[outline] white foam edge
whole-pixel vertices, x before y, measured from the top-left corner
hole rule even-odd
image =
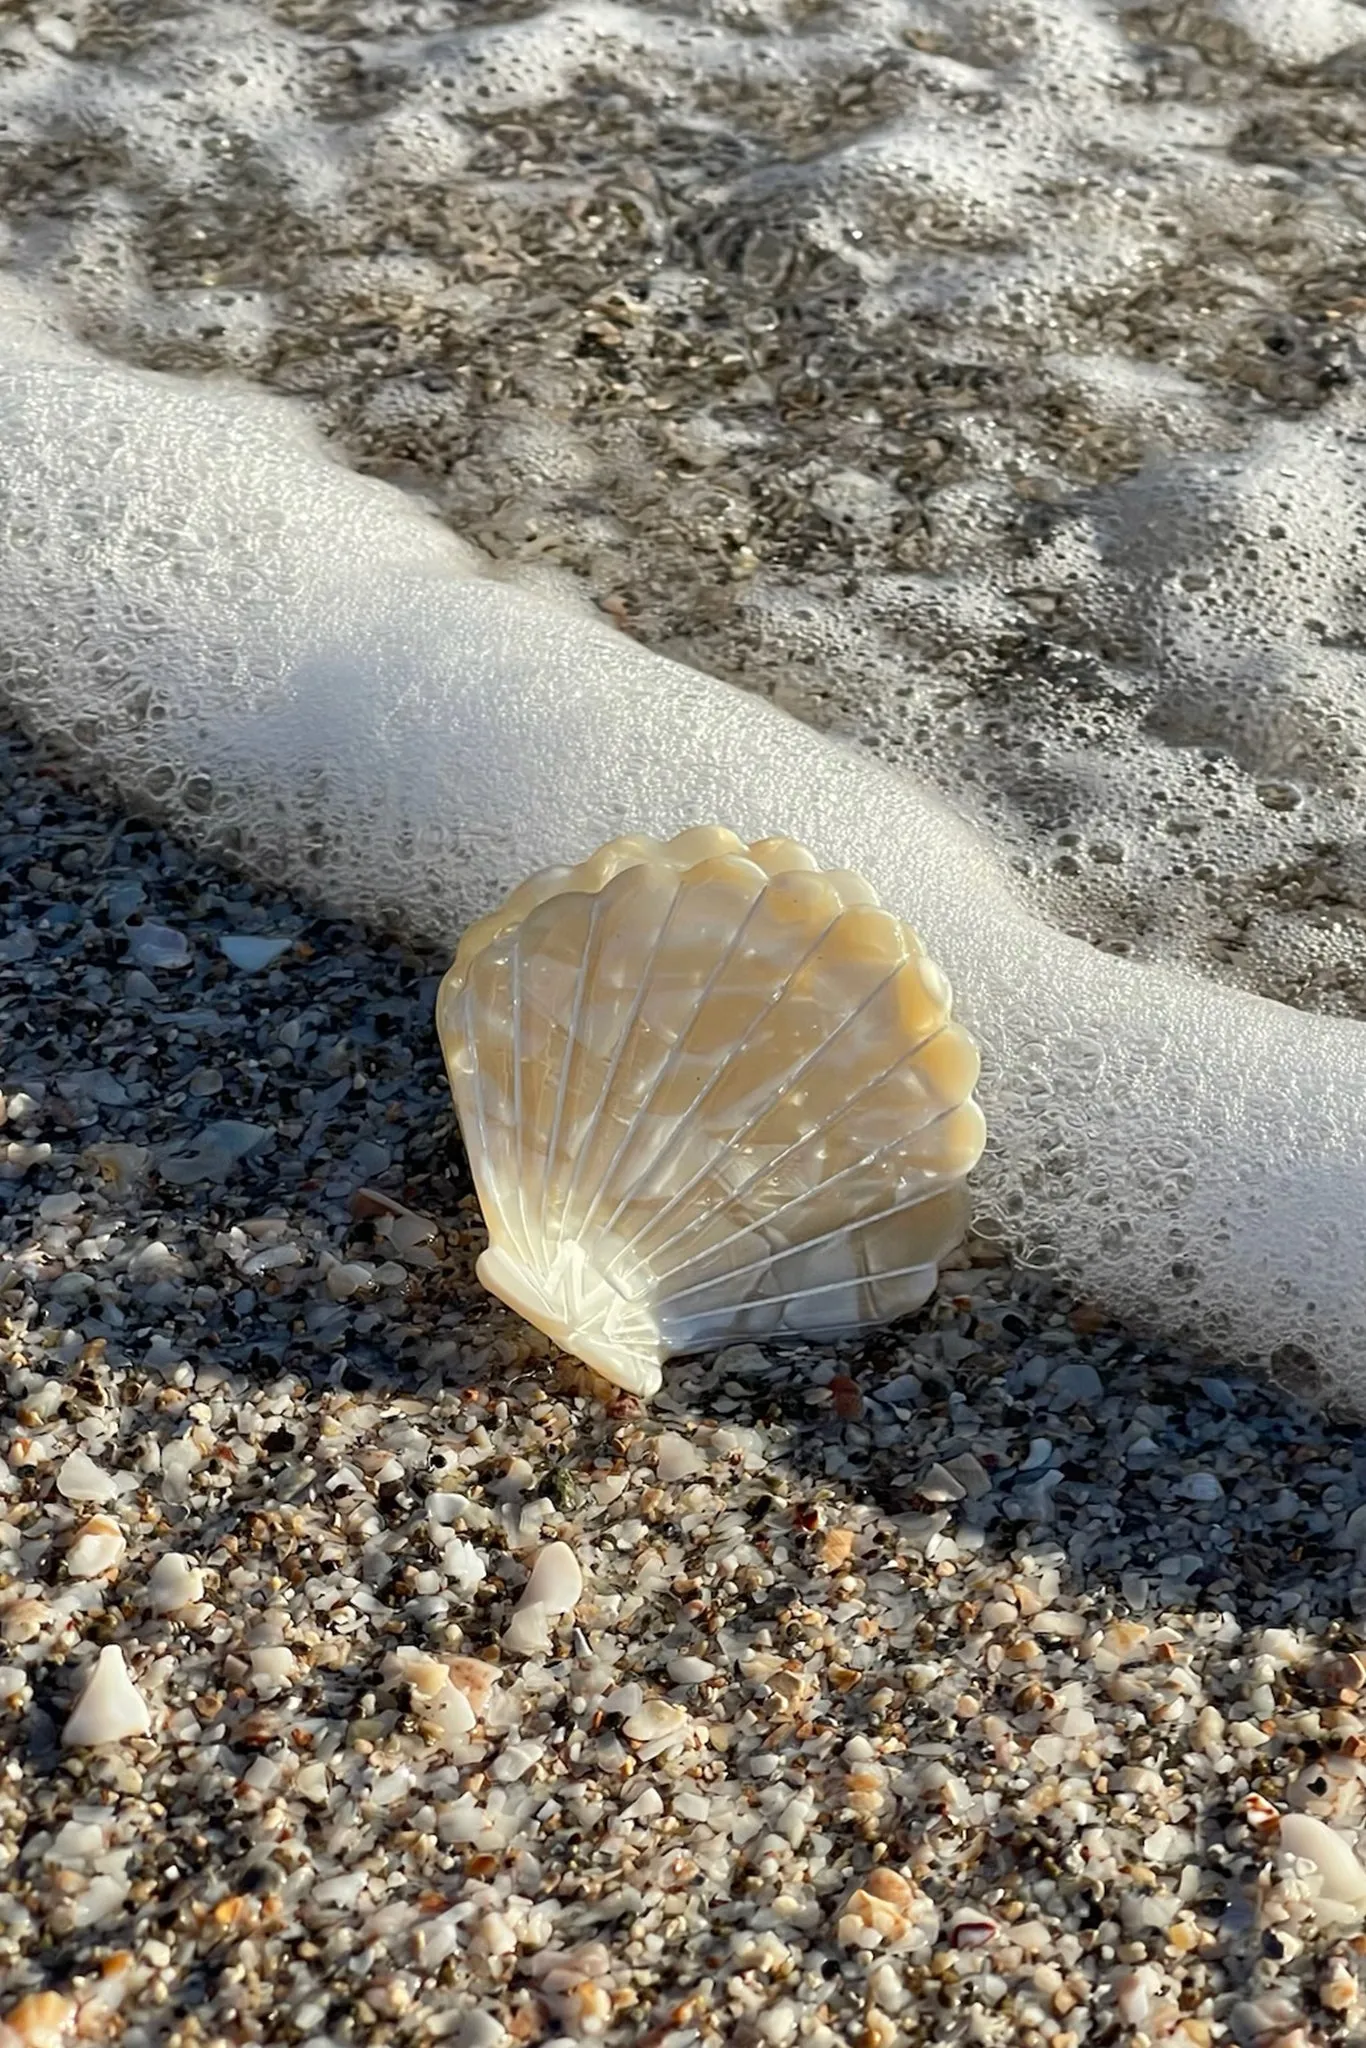
[[[990,1149],[977,1178],[980,1205],[1015,1250],[1135,1326],[1252,1360],[1288,1344],[1310,1351],[1343,1390],[1366,1387],[1366,1029],[1113,958],[1054,931],[1022,908],[988,848],[915,778],[815,733],[751,695],[650,653],[607,625],[506,586],[401,493],[345,471],[275,400],[98,364],[57,341],[49,324],[20,315],[1,330],[0,690],[32,731],[70,747],[130,807],[161,813],[180,836],[332,907],[450,945],[464,924],[537,866],[581,858],[612,834],[723,822],[745,836],[792,834],[830,865],[858,869],[919,930],[954,982],[958,1011],[982,1042]]]

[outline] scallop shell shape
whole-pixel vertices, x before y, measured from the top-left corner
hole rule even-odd
[[[984,1122],[971,1094],[980,1064],[970,1036],[950,1019],[950,989],[916,937],[855,874],[820,870],[809,851],[782,838],[747,844],[711,826],[669,840],[617,838],[580,865],[538,873],[466,933],[438,994],[437,1027],[490,1241],[477,1266],[483,1284],[559,1344],[620,1386],[650,1396],[669,1354],[788,1332],[827,1337],[878,1325],[922,1306],[968,1220],[963,1181],[983,1150]]]

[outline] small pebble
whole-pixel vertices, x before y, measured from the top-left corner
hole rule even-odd
[[[583,1596],[583,1578],[581,1568],[573,1551],[564,1542],[552,1542],[539,1553],[519,1602],[519,1611],[539,1606],[547,1615],[558,1617],[571,1613]]]
[[[1324,1898],[1338,1905],[1366,1908],[1366,1872],[1353,1847],[1344,1836],[1312,1815],[1292,1812],[1282,1814],[1280,1822],[1280,1846],[1289,1855],[1309,1861],[1319,1873]]]
[[[105,1515],[95,1515],[83,1524],[65,1554],[66,1569],[73,1578],[94,1578],[116,1570],[126,1553],[126,1540],[118,1524]]]
[[[707,1469],[707,1462],[689,1441],[674,1432],[664,1431],[655,1441],[656,1469],[661,1480],[666,1483],[675,1483],[704,1473]]]
[[[0,2048],[67,2048],[78,2016],[78,2008],[74,2000],[58,1992],[49,1990],[27,1994],[0,2016]]]
[[[64,1498],[74,1502],[95,1501],[107,1501],[117,1498],[121,1490],[117,1480],[97,1466],[85,1452],[77,1450],[72,1452],[63,1462],[57,1474],[57,1488]]]
[[[524,1655],[543,1654],[549,1647],[551,1621],[572,1612],[583,1592],[582,1572],[574,1553],[564,1542],[555,1542],[541,1550],[503,1639],[506,1649]]]
[[[163,1553],[154,1566],[147,1581],[145,1597],[148,1607],[155,1613],[171,1614],[202,1601],[204,1593],[204,1575],[191,1558],[181,1553],[172,1551]]]
[[[1213,1473],[1197,1472],[1186,1476],[1175,1489],[1178,1497],[1198,1503],[1212,1503],[1222,1499],[1224,1490],[1219,1480]]]
[[[688,1726],[689,1717],[686,1709],[679,1704],[660,1700],[649,1700],[623,1722],[623,1732],[632,1741],[644,1744],[676,1736]]]
[[[345,1301],[372,1290],[376,1284],[374,1268],[361,1262],[338,1262],[328,1265],[325,1275],[325,1285],[330,1296],[337,1301]]]
[[[240,1161],[261,1148],[274,1134],[269,1128],[248,1122],[226,1120],[206,1126],[192,1146],[183,1149],[169,1148],[159,1156],[157,1169],[162,1179],[172,1185],[187,1186],[197,1182],[221,1182]]]
[[[67,1747],[95,1747],[146,1734],[150,1728],[150,1712],[129,1675],[120,1647],[108,1644],[100,1652],[84,1688],[63,1729],[62,1742]]]
[[[1051,1375],[1050,1382],[1057,1403],[1062,1407],[1093,1403],[1103,1396],[1104,1384],[1099,1373],[1087,1360],[1073,1360],[1062,1365]]]
[[[966,1497],[967,1489],[963,1482],[940,1462],[932,1465],[916,1489],[921,1497],[932,1502],[943,1503],[957,1503]]]
[[[291,939],[239,934],[225,934],[218,937],[220,950],[230,963],[243,972],[252,973],[262,972],[289,951],[292,943]]]
[[[180,969],[189,966],[192,958],[191,948],[182,933],[162,924],[145,921],[128,929],[128,955],[138,968],[150,972],[167,969]]]

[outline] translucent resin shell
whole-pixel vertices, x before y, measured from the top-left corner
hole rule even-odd
[[[675,1353],[788,1332],[827,1337],[882,1323],[922,1306],[968,1220],[964,1181],[983,1149],[984,1123],[971,1094],[979,1067],[974,1043],[950,1018],[949,988],[910,928],[878,905],[871,887],[851,873],[820,871],[809,852],[785,839],[746,844],[721,828],[701,828],[669,841],[615,839],[582,865],[540,872],[466,933],[437,998],[438,1031],[490,1241],[477,1266],[482,1284],[554,1340],[614,1383],[646,1397],[658,1389],[662,1360]]]

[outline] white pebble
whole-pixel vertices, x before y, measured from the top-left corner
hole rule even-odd
[[[935,1462],[914,1490],[920,1497],[935,1503],[953,1504],[966,1498],[966,1486],[942,1464]]]
[[[264,1756],[258,1756],[243,1774],[242,1782],[252,1790],[268,1795],[279,1781],[281,1774],[280,1765],[274,1760]]]
[[[162,1451],[160,1463],[162,1490],[166,1500],[179,1504],[189,1498],[191,1477],[202,1462],[202,1454],[191,1437],[185,1436],[171,1440]]]
[[[973,1907],[965,1906],[953,1911],[945,1930],[950,1948],[960,1950],[975,1949],[989,1946],[997,1937],[1000,1931],[998,1923],[988,1915]]]
[[[432,1731],[450,1748],[475,1727],[477,1718],[472,1704],[465,1692],[454,1683],[449,1665],[442,1660],[413,1647],[404,1647],[393,1653],[388,1666],[407,1683],[412,1711]]]
[[[303,1765],[294,1778],[294,1789],[299,1795],[314,1804],[326,1804],[329,1794],[329,1776],[326,1764],[317,1762]]]
[[[65,1823],[54,1836],[48,1856],[61,1869],[72,1869],[88,1862],[103,1851],[107,1845],[106,1829],[97,1822],[81,1822],[72,1820]]]
[[[117,1497],[120,1489],[116,1480],[99,1468],[84,1451],[73,1451],[64,1461],[57,1475],[57,1490],[69,1501],[107,1501]]]
[[[121,1649],[111,1644],[101,1651],[93,1670],[63,1730],[62,1742],[67,1746],[96,1746],[147,1733],[151,1725],[149,1710],[128,1673]]]
[[[1086,1619],[1082,1614],[1069,1610],[1056,1610],[1046,1609],[1033,1616],[1030,1626],[1033,1633],[1052,1638],[1076,1639],[1086,1633]]]
[[[674,1432],[665,1431],[659,1436],[654,1447],[657,1474],[661,1481],[670,1483],[696,1476],[706,1471],[706,1461],[686,1439]]]
[[[1151,2011],[1154,1987],[1152,1967],[1145,1964],[1134,1970],[1129,1971],[1115,1981],[1114,1988],[1116,2009],[1122,2021],[1129,2027],[1138,2028],[1143,2026]]]
[[[292,1652],[286,1645],[272,1645],[251,1650],[250,1657],[252,1689],[261,1697],[272,1698],[289,1686],[296,1674],[296,1661]]]
[[[572,1550],[564,1542],[553,1542],[541,1550],[503,1640],[509,1650],[522,1655],[543,1655],[550,1646],[549,1621],[572,1612],[583,1592],[582,1571]]]
[[[688,1712],[682,1705],[661,1700],[648,1700],[623,1723],[623,1731],[630,1740],[637,1742],[651,1742],[681,1734],[688,1726]]]
[[[72,1899],[69,1909],[73,1930],[95,1925],[111,1917],[122,1909],[128,1894],[128,1880],[106,1873],[94,1876],[81,1892]],[[150,1945],[143,1945],[145,1955]]]
[[[431,1722],[445,1745],[450,1749],[476,1726],[476,1716],[466,1695],[456,1686],[448,1683],[433,1699],[423,1704],[422,1711],[424,1718]]]
[[[490,1767],[490,1774],[496,1783],[513,1783],[523,1778],[544,1758],[545,1744],[533,1742],[510,1742]]]
[[[382,1810],[399,1803],[411,1790],[414,1781],[412,1772],[403,1764],[395,1769],[377,1776],[370,1787],[369,1800],[377,1808]]]
[[[129,1279],[136,1283],[155,1282],[162,1279],[178,1277],[182,1270],[182,1262],[178,1254],[158,1238],[136,1249],[129,1260],[127,1270]]]
[[[497,1956],[514,1953],[517,1947],[517,1937],[511,1924],[503,1913],[491,1911],[482,1916],[475,1926],[473,1947],[487,1956]]]
[[[552,1542],[540,1552],[518,1604],[518,1612],[534,1607],[540,1608],[547,1616],[562,1616],[572,1612],[584,1593],[582,1571],[574,1552],[564,1542]]]
[[[342,1301],[373,1288],[376,1280],[374,1269],[367,1264],[360,1262],[339,1262],[327,1267],[325,1282],[329,1295],[335,1300]]]
[[[312,1903],[323,1909],[338,1909],[344,1913],[353,1913],[369,1881],[369,1871],[362,1870],[331,1878],[316,1886],[311,1895]]]
[[[484,1559],[471,1543],[460,1537],[452,1537],[444,1545],[441,1555],[441,1567],[445,1576],[454,1583],[456,1590],[466,1594],[474,1592],[487,1575]]]
[[[291,1243],[264,1246],[241,1261],[240,1270],[245,1278],[259,1277],[274,1271],[297,1266],[305,1262],[305,1254],[299,1245]]]
[[[510,2038],[500,2021],[490,2013],[476,2011],[466,2018],[455,2035],[448,2038],[452,2048],[503,2048]]]
[[[991,1477],[979,1460],[970,1451],[945,1461],[944,1468],[963,1487],[966,1497],[973,1500],[979,1499],[990,1493],[992,1486]]]
[[[1296,1666],[1306,1661],[1309,1652],[1305,1641],[1291,1630],[1272,1627],[1262,1631],[1249,1646],[1257,1656],[1267,1657],[1277,1666]]]
[[[799,2008],[793,2000],[784,1998],[762,2012],[755,2022],[756,2030],[770,2048],[785,2048],[797,2038],[801,2015]]]
[[[1320,1876],[1323,1897],[1336,1904],[1350,1906],[1366,1903],[1366,1873],[1352,1846],[1343,1835],[1312,1815],[1291,1812],[1282,1815],[1280,1821],[1280,1842],[1283,1850],[1314,1865]]]
[[[168,1614],[201,1602],[204,1591],[204,1575],[189,1557],[181,1553],[167,1552],[158,1560],[149,1577],[146,1590],[146,1603],[154,1612]]]
[[[382,1219],[376,1226],[377,1234],[383,1235],[400,1255],[406,1254],[431,1241],[437,1234],[437,1226],[432,1220],[415,1212],[404,1209],[395,1215]]]
[[[718,1670],[715,1665],[699,1657],[683,1655],[672,1658],[668,1665],[668,1675],[675,1684],[690,1685],[705,1683],[716,1676]]]
[[[96,1514],[83,1524],[66,1553],[65,1561],[68,1573],[74,1578],[89,1579],[118,1568],[126,1551],[126,1541],[120,1528],[110,1517]]]
[[[59,15],[43,13],[34,16],[31,24],[34,37],[52,50],[63,56],[71,56],[78,47],[79,39],[78,31],[72,22]]]

